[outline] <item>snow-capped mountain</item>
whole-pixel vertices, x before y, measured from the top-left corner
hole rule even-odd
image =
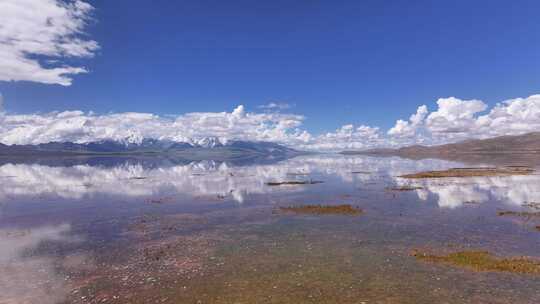
[[[225,146],[226,142],[225,143],[217,137],[204,137],[193,141],[193,145],[196,146],[206,148],[211,148]]]
[[[0,155],[16,156],[21,155],[48,154],[102,154],[135,153],[165,153],[169,154],[180,153],[189,153],[192,155],[205,155],[209,153],[216,155],[220,153],[226,153],[230,155],[254,154],[265,155],[282,155],[298,153],[297,151],[279,144],[270,142],[263,142],[231,140],[225,141],[215,137],[206,137],[191,140],[188,142],[179,142],[168,140],[163,140],[146,138],[133,141],[129,139],[119,141],[111,140],[106,140],[84,143],[62,142],[53,142],[35,145],[5,145],[0,143]]]

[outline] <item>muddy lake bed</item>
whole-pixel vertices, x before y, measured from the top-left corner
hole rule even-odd
[[[534,168],[509,168],[500,175],[493,171],[492,165],[480,163],[470,164],[432,159],[414,160],[391,157],[322,154],[301,156],[274,162],[235,164],[211,161],[180,163],[168,161],[153,162],[121,159],[69,163],[55,162],[3,162],[0,169],[0,303],[407,303],[540,303],[540,204],[540,173]],[[481,174],[442,176],[438,172],[482,166]],[[431,172],[426,178],[406,177],[423,172]]]

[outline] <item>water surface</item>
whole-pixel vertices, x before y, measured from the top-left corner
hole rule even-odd
[[[0,166],[0,303],[431,303],[540,303],[540,276],[506,272],[479,272],[466,268],[422,262],[410,254],[415,249],[442,254],[466,250],[485,250],[499,257],[540,257],[540,217],[497,216],[500,210],[538,212],[531,203],[540,202],[540,175],[409,180],[397,176],[421,171],[464,167],[461,163],[437,160],[414,160],[333,155],[309,155],[285,160],[243,163],[154,161],[146,159],[117,159],[4,162]],[[349,204],[362,210],[362,215],[298,215],[280,212],[278,208],[306,204]],[[265,183],[284,181],[324,181],[320,184],[269,186]],[[391,190],[404,187],[415,189],[410,191]]]

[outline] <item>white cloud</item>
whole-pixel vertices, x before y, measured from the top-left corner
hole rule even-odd
[[[377,146],[383,144],[384,139],[380,136],[379,128],[362,125],[356,128],[352,123],[341,127],[334,132],[330,132],[319,136],[313,137],[306,143],[299,146],[304,149],[327,150],[363,149]]]
[[[346,125],[334,132],[318,136],[312,136],[310,141],[301,147],[308,149],[340,150],[347,149],[364,149],[376,147],[392,147],[419,144],[427,145],[448,143],[473,138],[487,138],[506,135],[516,135],[540,130],[540,95],[533,95],[526,98],[519,98],[507,100],[497,104],[489,110],[487,103],[480,100],[464,100],[453,97],[437,99],[437,110],[430,112],[425,104],[418,107],[416,113],[412,114],[408,120],[399,119],[394,126],[387,131],[385,136],[378,127],[363,126],[356,128],[352,125]]]
[[[428,112],[427,105],[423,105],[418,108],[416,113],[410,116],[409,121],[399,120],[397,121],[395,126],[388,131],[388,135],[395,136],[411,137],[416,135],[416,132],[418,128],[423,122]]]
[[[504,101],[496,105],[487,115],[479,116],[475,122],[475,130],[481,137],[487,137],[501,135],[511,135],[540,130],[540,95],[533,95],[526,98],[518,98]]]
[[[0,112],[3,112],[4,106],[3,108],[4,103],[4,99],[2,93],[0,93]]]
[[[65,64],[53,63],[68,58],[79,58],[92,57],[99,47],[97,42],[86,37],[84,31],[91,14],[93,7],[87,3],[80,0],[2,0],[0,4],[0,18],[1,22],[0,31],[0,81],[29,81],[50,84],[70,85],[72,81],[71,75],[88,72],[85,68],[72,66]]]
[[[485,102],[478,100],[462,100],[454,97],[442,98],[437,101],[437,110],[428,114],[427,108],[423,106],[419,107],[416,114],[412,115],[410,121],[398,120],[395,126],[389,130],[389,142],[398,142],[402,144],[424,143],[431,144],[439,144],[473,138],[486,138],[507,135],[516,135],[540,130],[540,95],[533,95],[526,98],[519,98],[507,100],[497,104],[489,110]]]
[[[499,103],[489,110],[487,104],[479,100],[461,100],[453,97],[438,99],[436,111],[429,112],[427,105],[420,106],[408,121],[398,120],[395,126],[386,132],[372,126],[347,124],[332,132],[314,135],[302,128],[305,117],[300,115],[276,112],[249,112],[241,105],[230,112],[196,112],[164,117],[149,113],[138,113],[130,112],[99,115],[77,111],[69,111],[38,114],[12,114],[0,111],[0,142],[7,144],[35,144],[56,141],[70,141],[79,143],[109,139],[139,142],[144,138],[150,138],[189,142],[195,142],[206,137],[218,137],[221,141],[234,140],[271,141],[301,149],[338,151],[349,149],[365,149],[377,147],[400,146],[414,144],[439,144],[471,138],[485,138],[503,135],[513,135],[540,130],[540,95],[534,95],[529,97],[512,99]]]
[[[437,101],[438,109],[437,111],[430,113],[426,120],[426,125],[429,131],[433,133],[461,133],[470,131],[474,126],[476,122],[475,114],[483,111],[487,109],[487,105],[483,102],[479,100],[462,100],[452,97],[448,98],[442,98]]]
[[[292,107],[291,105],[287,103],[277,102],[271,102],[267,104],[259,106],[258,108],[262,109],[275,110],[282,110],[289,109]]]
[[[53,112],[52,113],[19,115],[4,114],[0,115],[0,142],[7,144],[32,144],[45,143],[53,141],[70,141],[79,143],[109,139],[116,140],[128,140],[132,142],[139,142],[144,138],[151,138],[190,142],[204,137],[215,136],[225,141],[233,139],[294,143],[309,140],[309,135],[297,128],[302,124],[304,117],[300,115],[275,113],[252,113],[246,112],[243,106],[239,106],[231,112],[203,112],[189,113],[173,117],[162,117],[148,113],[123,113],[99,115],[77,111]]]

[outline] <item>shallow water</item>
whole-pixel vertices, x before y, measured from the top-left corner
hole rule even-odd
[[[189,163],[151,162],[136,159],[107,161],[3,162],[0,169],[0,303],[376,303],[540,303],[540,275],[503,272],[479,272],[470,269],[421,261],[411,255],[412,250],[424,250],[440,254],[466,250],[485,250],[497,256],[540,258],[540,217],[497,216],[501,210],[539,212],[527,203],[540,202],[540,175],[410,180],[397,177],[408,173],[465,166],[460,163],[436,160],[413,160],[333,155],[309,155],[276,162],[231,164],[206,161]],[[280,212],[278,208],[303,204],[350,204],[363,210],[362,215],[298,215]],[[266,182],[299,181],[325,181],[320,184],[270,186]],[[408,191],[391,190],[405,186],[419,189]]]

